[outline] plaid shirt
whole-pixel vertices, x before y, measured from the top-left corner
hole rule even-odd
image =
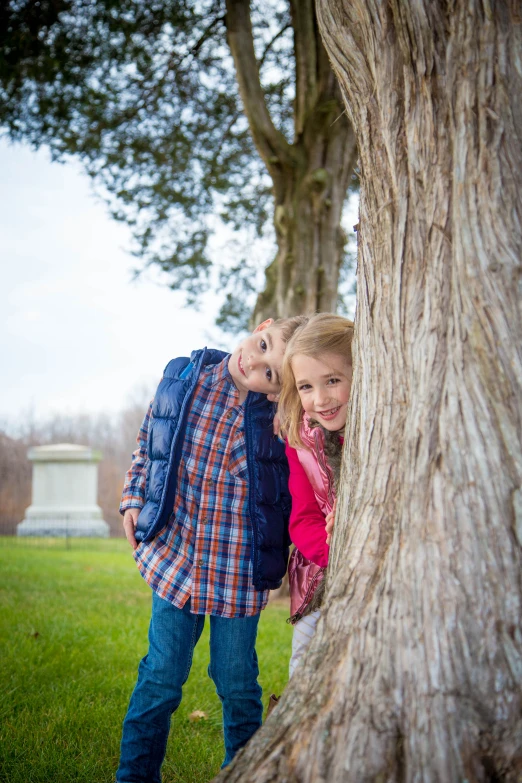
[[[251,542],[252,534],[248,510],[247,464],[244,431],[244,406],[239,404],[239,394],[228,371],[228,356],[221,363],[203,370],[195,390],[188,416],[178,471],[177,490],[173,511],[164,530],[150,542],[140,544],[134,554],[142,576],[157,594],[181,609],[190,597],[192,613],[236,617],[255,615],[267,605],[269,591],[257,591],[252,584]],[[151,405],[138,435],[138,450],[134,453],[132,466],[127,473],[120,510],[144,506],[147,459],[147,439],[152,410]]]

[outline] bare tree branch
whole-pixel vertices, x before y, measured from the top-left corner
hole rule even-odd
[[[293,165],[297,154],[281,132],[275,127],[267,107],[264,92],[260,82],[258,65],[254,49],[249,0],[226,0],[227,14],[226,21],[229,45],[235,64],[240,92],[244,108],[256,147],[264,162],[274,182],[274,187],[278,189],[281,176],[281,166]]]
[[[214,18],[206,28],[200,37],[184,56],[179,62],[178,65],[182,63],[189,55],[196,56],[204,43],[210,36],[214,28],[221,22],[225,22],[226,18],[226,14],[222,14]]]
[[[315,7],[314,0],[290,0],[292,23],[294,29],[296,73],[296,86],[295,133],[297,138],[303,131],[311,107],[317,103],[319,65],[318,60],[318,45],[321,46],[315,16]]]
[[[268,54],[271,50],[274,44],[286,31],[293,26],[289,23],[281,28],[268,43],[259,62],[258,68],[260,73],[263,66],[266,58]]]

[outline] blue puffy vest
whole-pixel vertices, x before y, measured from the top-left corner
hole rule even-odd
[[[249,392],[245,402],[244,423],[248,472],[248,508],[252,531],[253,585],[259,590],[279,588],[287,567],[289,548],[288,522],[292,500],[288,488],[288,467],[283,443],[273,435],[274,405],[268,401],[265,395]],[[151,423],[148,436],[148,455],[149,461],[146,488],[146,502],[139,515],[136,533],[137,541],[150,541],[166,526],[174,505],[178,469],[189,408],[196,385],[203,367],[219,363],[228,354],[215,350],[203,349],[192,353],[191,358],[183,357],[172,360],[167,366],[154,398]]]

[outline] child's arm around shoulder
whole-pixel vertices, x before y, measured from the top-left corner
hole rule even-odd
[[[326,540],[325,517],[318,504],[311,484],[299,460],[296,450],[286,444],[286,453],[290,470],[289,487],[292,498],[292,507],[289,524],[289,530],[291,541],[305,557],[321,567],[325,567],[328,562],[329,547]]]
[[[145,491],[147,468],[149,460],[147,451],[149,427],[152,419],[152,400],[136,438],[138,448],[133,452],[131,465],[126,474],[119,511],[123,516],[123,526],[127,540],[135,550],[138,545],[135,538],[135,530],[139,514],[145,503]]]

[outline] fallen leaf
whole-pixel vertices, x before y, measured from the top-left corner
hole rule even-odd
[[[208,718],[208,714],[203,711],[199,710],[194,710],[189,716],[189,721],[192,722],[197,722],[201,720],[204,720]]]

